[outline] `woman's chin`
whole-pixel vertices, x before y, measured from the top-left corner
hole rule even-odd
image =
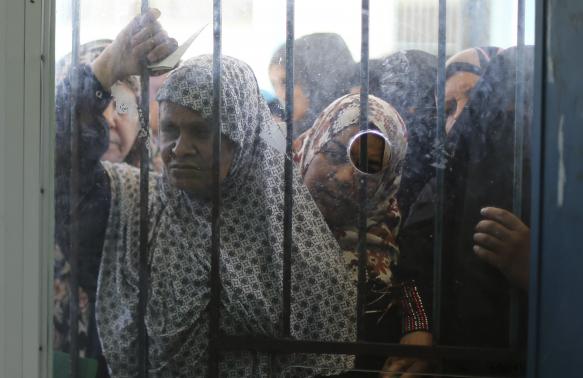
[[[119,150],[120,149],[114,149],[110,148],[102,157],[101,159],[102,161],[106,161],[114,163],[120,163],[124,161],[125,157]]]
[[[180,190],[187,192],[188,194],[201,199],[205,199],[210,197],[210,193],[207,189],[202,187],[198,181],[193,179],[187,179],[183,177],[177,177],[173,174],[169,174],[169,183],[174,187]]]

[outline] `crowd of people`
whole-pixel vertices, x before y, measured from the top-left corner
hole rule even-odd
[[[293,157],[285,157],[285,126],[282,123],[287,71],[284,45],[275,52],[268,68],[276,96],[268,99],[260,90],[251,67],[236,58],[222,56],[220,120],[213,120],[213,56],[201,55],[181,63],[171,71],[150,79],[150,136],[140,135],[140,84],[136,77],[146,64],[162,60],[178,47],[157,21],[161,12],[153,9],[137,17],[113,40],[96,41],[81,47],[79,66],[72,67],[65,57],[58,67],[54,349],[69,352],[70,233],[72,218],[79,222],[79,348],[82,356],[100,359],[99,377],[129,377],[137,373],[140,230],[140,158],[138,151],[148,141],[152,173],[149,182],[148,236],[149,287],[145,321],[148,339],[148,372],[153,377],[204,377],[208,371],[213,127],[220,125],[221,145],[219,179],[221,183],[221,331],[231,335],[283,337],[282,275],[283,277],[284,159],[293,158],[293,226],[291,337],[299,340],[356,342],[357,315],[361,317],[365,329],[361,341],[430,346],[436,343],[459,346],[506,347],[509,343],[510,288],[516,288],[523,306],[529,284],[529,134],[532,112],[532,50],[525,49],[524,96],[516,97],[517,49],[471,48],[454,55],[446,62],[445,109],[445,144],[437,145],[437,57],[419,50],[400,51],[370,62],[368,130],[361,132],[359,67],[340,35],[319,32],[296,40],[294,57]],[[433,362],[414,358],[303,354],[266,354],[251,351],[229,352],[221,355],[221,377],[316,376],[362,377],[365,371],[390,377],[405,373],[414,376],[435,369]],[[523,116],[525,140],[516,142],[524,149],[522,197],[524,214],[513,214],[514,127],[518,114]],[[364,314],[357,314],[359,243],[360,182],[366,182],[366,252]],[[519,374],[522,366],[475,362],[448,361],[440,366],[450,373]],[[71,203],[71,127],[79,129],[79,203]],[[436,222],[442,222],[443,287],[433,287],[433,254]],[[440,340],[433,340],[433,295],[436,290],[442,290]],[[443,214],[435,212],[438,196],[444,196]],[[443,186],[438,188],[435,171],[443,170]],[[527,323],[522,313],[519,334]],[[516,101],[524,101],[517,114]]]

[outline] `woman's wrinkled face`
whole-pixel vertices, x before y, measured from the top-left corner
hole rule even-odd
[[[479,80],[479,76],[469,72],[457,72],[446,81],[445,95],[446,124],[446,132],[448,134],[461,114],[469,99],[470,92]]]
[[[162,159],[171,185],[204,199],[210,198],[213,192],[212,171],[214,133],[211,124],[204,119],[199,113],[185,107],[164,101],[160,103],[160,142]],[[221,183],[226,178],[232,164],[235,148],[235,144],[223,135],[221,141],[220,178]]]
[[[139,126],[138,107],[135,94],[129,86],[122,82],[118,82],[111,87],[112,99],[103,114],[109,126],[109,147],[105,154],[102,156],[102,160],[118,163],[123,162],[134,144],[139,130]]]
[[[354,223],[359,212],[359,189],[358,180],[360,164],[360,139],[358,138],[350,145],[351,140],[358,134],[359,128],[355,126],[344,130],[323,146],[320,152],[315,155],[304,175],[304,182],[329,225],[340,226]],[[368,196],[372,196],[380,181],[384,154],[387,147],[385,140],[376,134],[368,134],[367,141],[368,167]]]
[[[286,74],[284,66],[280,65],[270,65],[269,72],[270,79],[275,91],[276,95],[281,103],[281,104],[285,105],[286,84]],[[302,87],[296,82],[294,86],[294,102],[293,121],[295,122],[303,118],[308,110],[309,106],[309,100],[303,91]]]

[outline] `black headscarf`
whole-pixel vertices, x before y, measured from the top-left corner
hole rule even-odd
[[[447,80],[458,72],[467,72],[472,73],[478,76],[482,75],[491,59],[497,55],[501,50],[500,48],[492,46],[485,47],[478,47],[465,50],[455,55],[449,59],[446,65],[446,80]],[[476,54],[478,60],[477,65],[471,61],[471,55]]]
[[[474,228],[481,219],[480,209],[486,206],[493,206],[513,211],[514,145],[515,102],[517,51],[515,47],[501,53],[493,59],[471,95],[469,105],[457,121],[450,134],[448,150],[451,157],[445,172],[445,186],[446,200],[444,232],[444,250],[450,251],[450,273],[443,273],[457,276],[458,281],[462,283],[457,296],[452,297],[452,310],[465,315],[458,321],[450,324],[453,334],[463,333],[463,327],[472,327],[473,335],[469,341],[475,344],[502,346],[507,342],[508,326],[508,283],[499,271],[478,258],[472,251]],[[530,216],[530,127],[532,123],[533,59],[533,49],[529,47],[525,53],[525,60],[524,131],[524,139],[520,142],[524,151],[522,199],[523,214],[516,214],[528,225]],[[489,323],[490,327],[475,327],[485,321]],[[472,303],[464,303],[465,298],[472,298]]]
[[[433,155],[436,121],[435,91],[437,70],[437,60],[435,56],[419,50],[407,50],[394,53],[384,58],[370,61],[370,93],[383,99],[396,108],[404,120],[408,131],[408,150],[405,162],[400,190],[397,196],[404,220],[407,216],[409,208],[419,192],[432,176],[435,169],[432,165],[434,161]]]
[[[512,211],[513,199],[515,95],[516,85],[516,48],[509,48],[493,58],[471,93],[468,104],[458,119],[448,136],[447,149],[449,157],[445,170],[445,195],[443,249],[443,285],[442,342],[451,345],[503,347],[508,345],[509,285],[504,276],[496,269],[477,257],[472,249],[474,228],[481,219],[480,209],[486,206],[493,206]],[[410,217],[401,234],[400,243],[402,254],[400,279],[415,279],[420,286],[426,286],[422,291],[425,308],[431,309],[432,290],[433,206],[435,187],[426,186],[419,200],[412,206]],[[527,47],[525,52],[524,79],[524,139],[521,143],[524,149],[522,202],[524,213],[521,217],[528,225],[530,200],[530,127],[532,118],[533,62],[533,48]],[[485,373],[492,373],[502,368],[484,364]]]
[[[300,85],[309,101],[309,108],[306,115],[294,123],[294,139],[312,126],[317,117],[330,103],[348,93],[356,82],[356,76],[354,60],[344,40],[340,35],[333,33],[315,33],[297,39],[294,43],[294,75],[295,83]],[[282,45],[276,52],[272,58],[270,65],[280,65],[285,67],[286,53],[286,46]]]

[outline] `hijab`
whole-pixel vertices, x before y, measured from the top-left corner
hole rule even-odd
[[[356,77],[355,64],[349,49],[342,37],[334,33],[315,33],[297,39],[294,43],[294,77],[295,83],[300,85],[309,101],[309,107],[306,114],[302,118],[294,123],[294,139],[311,127],[318,116],[328,105],[338,98],[348,93],[355,83]],[[286,46],[282,45],[276,52],[272,58],[271,65],[280,65],[285,68],[286,56]]]
[[[514,137],[517,48],[510,48],[499,53],[487,67],[482,77],[470,95],[469,103],[449,135],[447,148],[449,157],[446,168],[446,183],[451,189],[452,200],[470,203],[479,202],[476,206],[490,205],[504,208],[508,210],[512,209],[512,190],[514,171]],[[524,59],[524,116],[522,120],[524,127],[524,140],[519,142],[522,146],[524,153],[524,186],[523,201],[527,219],[530,206],[529,194],[530,150],[530,127],[532,123],[533,69],[533,47],[526,47]],[[454,204],[452,211],[458,212],[463,209]]]
[[[473,251],[474,228],[481,219],[480,208],[491,206],[512,210],[514,159],[514,131],[517,49],[512,48],[501,52],[486,66],[482,75],[470,94],[469,101],[447,137],[446,149],[448,158],[444,171],[443,262],[442,341],[451,345],[507,347],[509,302],[507,281],[499,271],[477,257]],[[433,179],[431,185],[427,185],[415,203],[399,238],[402,254],[399,280],[415,280],[422,293],[425,308],[431,309],[433,296],[433,255],[435,223],[434,205],[437,189]],[[522,143],[524,151],[523,221],[528,223],[530,203],[530,168],[529,133],[532,117],[533,63],[533,47],[526,47],[525,55],[524,139]]]
[[[233,58],[222,56],[221,132],[236,145],[232,166],[223,184],[221,216],[221,330],[224,334],[282,337],[282,293],[284,156],[261,139],[262,130],[275,127],[250,66]],[[146,319],[149,341],[150,375],[158,377],[205,377],[208,362],[210,281],[211,204],[170,186],[164,174],[150,179],[150,224],[149,245],[150,283]],[[296,339],[355,341],[355,293],[342,262],[339,247],[298,175],[294,173],[293,213],[294,239],[292,263],[292,337]],[[127,165],[107,164],[112,194],[110,214],[106,235],[99,281],[97,317],[103,348],[114,377],[134,375],[136,370],[136,320],[138,295],[139,217],[139,173]],[[221,376],[312,376],[323,371],[337,372],[351,368],[353,357],[322,355],[274,355],[242,351],[223,353],[220,365]],[[200,113],[205,120],[212,122],[212,56],[199,56],[173,71],[158,93],[158,101],[168,101]],[[294,370],[292,364],[314,368]]]
[[[101,40],[96,40],[85,43],[79,46],[79,64],[91,64],[105,49],[108,46],[114,41],[110,39],[99,39]],[[72,55],[69,53],[55,63],[55,82],[57,83],[65,79],[70,68],[72,60]]]
[[[490,46],[486,47],[479,47],[467,49],[456,54],[449,59],[446,64],[446,80],[459,72],[465,72],[472,73],[478,76],[482,75],[491,59],[497,55],[502,50],[497,47]]]
[[[374,184],[369,189],[367,213],[367,284],[369,288],[366,311],[368,316],[373,316],[376,321],[380,321],[392,304],[394,297],[389,295],[394,284],[391,270],[398,261],[399,250],[395,240],[397,235],[400,223],[400,212],[395,196],[399,187],[403,163],[407,148],[407,133],[404,123],[399,114],[391,105],[374,96],[369,96],[368,117],[370,127],[381,134],[386,141],[381,171],[373,174],[365,174],[352,165],[353,186],[352,191],[338,187],[334,194],[339,206],[346,201],[356,202],[358,197],[347,193],[358,193],[358,183],[363,176],[367,176],[369,183]],[[325,152],[326,147],[335,137],[351,128],[356,129],[355,136],[359,135],[360,121],[360,94],[345,96],[335,101],[324,110],[311,129],[305,132],[295,143],[296,151],[295,159],[304,175],[313,162],[316,155]],[[354,214],[352,221],[345,226],[331,228],[343,251],[344,261],[352,273],[353,282],[357,284],[358,274],[358,215]],[[350,144],[343,145],[346,152],[344,164],[350,160]],[[312,194],[320,188],[310,188]],[[354,203],[350,208],[358,208],[358,204]]]
[[[517,48],[509,48],[492,59],[471,94],[468,104],[448,136],[448,159],[445,170],[444,251],[449,251],[446,256],[444,277],[454,275],[458,286],[450,304],[452,311],[458,315],[458,321],[449,324],[452,328],[442,333],[451,333],[454,343],[460,342],[454,338],[463,335],[466,344],[486,346],[506,346],[508,331],[508,283],[499,271],[477,257],[472,251],[474,228],[481,219],[480,209],[487,205],[513,211],[514,137]],[[524,81],[525,94],[523,99],[524,113],[524,139],[517,142],[522,146],[524,153],[522,164],[523,173],[522,202],[523,214],[518,216],[528,225],[530,213],[530,127],[532,123],[533,67],[533,48],[528,46],[525,50]],[[489,327],[475,327],[486,322]],[[469,328],[475,331],[467,335]]]
[[[408,148],[404,166],[402,182],[397,196],[403,216],[407,217],[410,206],[426,182],[433,176],[434,169],[434,145],[436,122],[435,90],[437,70],[437,60],[435,56],[419,50],[407,50],[394,53],[384,58],[372,61],[370,76],[370,93],[392,104],[402,117],[407,127],[408,133]]]

